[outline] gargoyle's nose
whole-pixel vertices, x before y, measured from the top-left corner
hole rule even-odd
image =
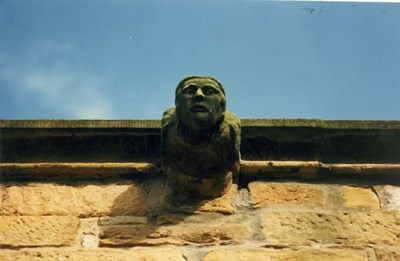
[[[198,88],[195,95],[196,96],[204,97],[204,94],[201,88]]]

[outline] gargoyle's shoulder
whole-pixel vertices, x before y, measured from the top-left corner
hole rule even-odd
[[[235,132],[240,134],[241,124],[241,122],[239,118],[234,114],[228,111],[226,111],[225,114],[225,121]]]
[[[172,124],[177,122],[176,108],[174,107],[170,107],[172,108],[168,108],[163,114],[162,121],[161,119],[161,124],[162,128],[164,128]]]
[[[237,150],[239,150],[241,141],[241,122],[239,118],[234,114],[230,112],[226,111],[225,113],[225,117],[224,121],[227,126],[229,126],[230,134],[231,139],[234,141],[235,146]]]

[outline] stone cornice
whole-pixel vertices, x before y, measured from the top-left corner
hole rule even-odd
[[[10,129],[11,128],[16,128],[55,129],[110,129],[161,129],[161,120],[0,120],[0,128]],[[283,128],[287,127],[298,128],[312,128],[335,129],[377,129],[390,130],[388,129],[400,130],[400,121],[390,121],[342,120],[301,119],[241,119],[243,128],[262,127],[279,127]]]
[[[1,148],[0,163],[97,163],[116,162],[124,163],[139,162],[157,162],[159,158],[160,136],[160,120],[0,120],[0,140]],[[400,121],[330,121],[314,119],[242,119],[242,137],[241,154],[243,160],[262,161],[298,161],[305,162],[316,161],[328,164],[400,164]]]

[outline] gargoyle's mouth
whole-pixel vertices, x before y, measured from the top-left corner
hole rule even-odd
[[[194,105],[196,106],[192,106],[190,110],[190,111],[195,112],[209,112],[209,109],[206,109],[208,108],[202,105]]]

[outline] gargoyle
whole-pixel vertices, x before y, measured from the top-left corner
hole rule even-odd
[[[228,190],[239,171],[240,151],[240,120],[233,114],[226,110],[226,100],[225,91],[221,83],[212,77],[204,76],[189,76],[179,82],[175,92],[175,106],[165,111],[163,116],[161,136],[162,148],[162,168],[167,177],[167,183],[173,194],[183,198],[193,199],[198,198],[212,198],[220,196]]]

